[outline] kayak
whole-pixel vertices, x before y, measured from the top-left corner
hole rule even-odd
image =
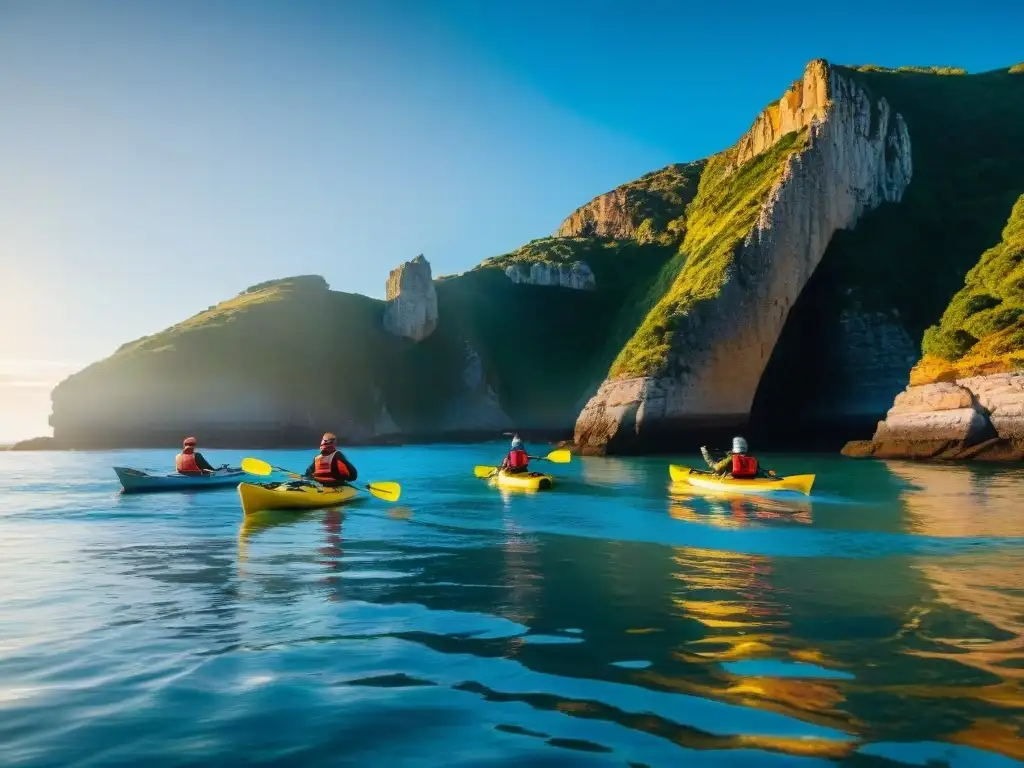
[[[349,486],[330,488],[308,485],[274,484],[255,484],[243,482],[238,485],[238,491],[244,514],[248,515],[259,511],[282,510],[311,510],[332,507],[351,501],[358,493],[356,488]]]
[[[497,483],[499,487],[532,490],[548,490],[552,488],[555,480],[549,475],[537,472],[508,474],[503,471],[499,471],[497,475]]]
[[[219,469],[208,475],[184,475],[176,473],[164,475],[151,474],[144,471],[125,467],[113,467],[124,493],[209,489],[233,486],[248,476],[246,472],[238,468]]]
[[[765,493],[782,491],[797,492],[809,495],[815,478],[814,474],[744,479],[739,479],[728,476],[716,476],[711,473],[678,465],[669,465],[670,478],[675,482],[685,482],[701,489],[748,493]]]

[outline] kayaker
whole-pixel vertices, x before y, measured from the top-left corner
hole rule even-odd
[[[176,472],[185,475],[198,475],[210,473],[216,471],[201,454],[196,452],[197,441],[195,437],[188,437],[183,442],[182,452],[177,455],[175,460]]]
[[[328,432],[323,435],[320,446],[320,452],[306,470],[304,476],[312,479],[324,486],[333,487],[342,486],[356,480],[358,476],[357,470],[338,449],[336,435]]]
[[[732,450],[723,458],[716,461],[711,455],[706,446],[700,448],[703,457],[711,469],[713,474],[720,476],[730,475],[737,479],[753,479],[760,475],[757,459],[753,456],[747,455],[748,447],[747,441],[741,436],[733,437]]]
[[[511,442],[510,451],[503,460],[500,469],[507,474],[516,474],[528,472],[529,457],[521,439],[518,435],[514,435]]]

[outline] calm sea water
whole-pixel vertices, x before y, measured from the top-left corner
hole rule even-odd
[[[819,474],[812,500],[764,500],[690,495],[669,487],[666,460],[583,459],[555,468],[562,484],[550,494],[503,493],[472,477],[472,465],[496,461],[502,445],[353,449],[350,455],[366,479],[399,480],[405,491],[398,506],[368,499],[337,512],[263,514],[244,523],[235,491],[119,496],[112,464],[157,468],[171,463],[174,452],[0,453],[0,763],[6,766],[334,765],[433,766],[926,764],[1017,766],[1024,756],[1024,471],[856,461],[817,455],[768,458],[777,471]],[[302,472],[311,453],[269,452],[256,455]],[[238,463],[240,452],[208,450],[210,461]]]

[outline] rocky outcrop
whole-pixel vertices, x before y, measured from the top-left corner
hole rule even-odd
[[[565,220],[554,233],[558,237],[600,236],[618,239],[630,238],[641,222],[634,221],[628,210],[628,194],[625,188],[620,187],[597,197],[586,205],[578,209]]]
[[[568,264],[558,264],[546,262],[537,262],[532,264],[516,263],[509,266],[505,269],[505,273],[513,283],[560,287],[578,290],[594,290],[596,286],[596,279],[587,262],[578,261]]]
[[[666,364],[648,375],[607,381],[578,417],[574,439],[584,452],[643,451],[654,435],[699,425],[729,426],[746,422],[760,379],[790,310],[823,255],[834,232],[853,227],[863,213],[885,202],[900,201],[911,177],[910,137],[903,119],[883,99],[875,102],[854,82],[818,61],[809,64],[801,82],[761,115],[733,150],[735,160],[754,157],[785,136],[780,130],[807,125],[807,147],[788,156],[782,176],[761,207],[755,226],[735,249],[722,286],[713,297],[695,301],[671,320],[677,323]]]
[[[600,237],[612,239],[635,239],[641,242],[648,242],[659,232],[664,231],[670,222],[680,217],[697,192],[698,180],[707,161],[701,160],[696,162],[670,165],[598,196],[575,211],[561,223],[554,236],[561,238],[584,237]]]
[[[437,327],[438,319],[438,301],[429,263],[422,254],[391,271],[387,280],[386,293],[387,305],[384,312],[384,327],[390,334],[411,339],[418,342],[430,336]]]
[[[873,456],[879,458],[1017,460],[1024,459],[1024,372],[962,378],[952,382],[939,382],[907,387],[896,399],[885,419],[879,423],[872,441],[851,442],[842,450],[845,455],[856,457]]]

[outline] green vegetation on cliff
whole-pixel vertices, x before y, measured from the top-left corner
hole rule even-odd
[[[636,305],[675,250],[657,243],[589,237],[564,238],[552,237],[535,240],[511,253],[485,260],[476,270],[436,282],[440,321],[433,335],[407,352],[411,374],[419,383],[416,389],[400,396],[394,383],[385,385],[395,420],[416,420],[418,415],[457,395],[462,385],[466,343],[479,355],[488,382],[495,388],[504,411],[521,426],[550,426],[571,423],[585,394],[602,380],[613,358],[636,327]],[[597,290],[585,291],[512,283],[502,270],[513,263],[570,263],[584,260],[594,272]]]
[[[301,423],[313,414],[336,413],[339,401],[356,413],[374,414],[373,380],[382,374],[388,356],[380,354],[396,344],[382,329],[383,302],[355,294],[330,291],[322,277],[308,276],[267,282],[251,288],[161,332],[123,345],[110,357],[93,364],[59,384],[53,395],[55,417],[74,412],[115,411],[127,421],[145,422],[150,414],[179,413],[189,402],[201,413],[207,403],[240,401],[255,392],[293,406],[292,419]],[[114,433],[120,428],[119,419],[112,419],[109,428]]]
[[[964,286],[952,299],[938,323],[925,332],[922,348],[924,354],[937,360],[926,362],[922,369],[932,370],[942,367],[938,360],[958,364],[947,368],[963,371],[1024,367],[1024,194],[1017,201],[1002,233],[1002,240],[983,254],[978,262],[967,274]]]
[[[713,298],[725,282],[737,248],[752,229],[771,190],[782,176],[788,157],[804,148],[807,131],[793,132],[783,137],[770,149],[756,156],[737,169],[732,168],[733,151],[729,150],[711,158],[701,179],[697,195],[687,210],[687,229],[686,236],[676,256],[668,263],[652,286],[647,299],[649,310],[636,332],[615,359],[610,374],[613,378],[648,375],[660,370],[665,366],[680,319],[692,310],[697,303]]]

